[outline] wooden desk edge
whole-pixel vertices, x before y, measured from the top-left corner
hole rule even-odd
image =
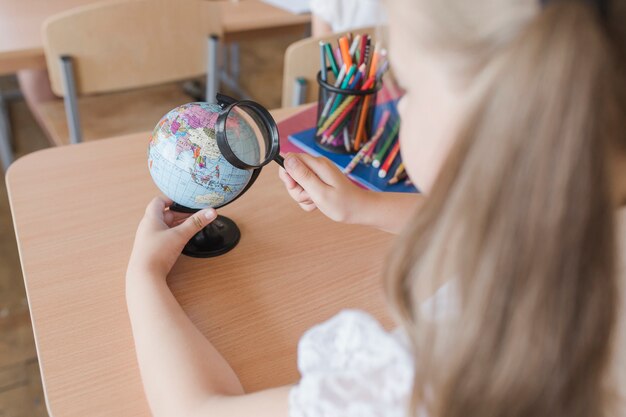
[[[31,49],[16,52],[4,53],[0,53],[0,76],[14,74],[23,69],[46,69],[46,64],[45,57],[42,49],[33,48]]]
[[[134,137],[139,134],[145,134],[146,138],[149,136],[149,131],[144,132],[139,132],[122,135],[100,140],[71,145],[65,145],[43,149],[30,153],[19,158],[11,164],[7,170],[5,177],[7,188],[9,201],[11,204],[11,193],[9,189],[12,178],[16,175],[15,171],[21,170],[21,166],[30,162],[31,158],[38,158],[41,153],[47,153],[65,152],[64,149],[69,146],[83,146],[109,140]],[[309,103],[295,107],[274,109],[270,111],[276,122],[278,124],[300,112],[305,110],[314,105],[315,104]]]

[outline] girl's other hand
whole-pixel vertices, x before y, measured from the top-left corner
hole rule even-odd
[[[148,274],[165,278],[180,255],[185,245],[196,233],[215,219],[218,215],[214,209],[205,209],[193,214],[170,211],[169,208],[172,202],[156,197],[148,205],[144,215],[138,227],[133,248],[128,267],[127,275],[130,273],[143,275]]]
[[[284,183],[290,195],[300,206],[304,210],[308,212],[319,209],[328,217],[336,222],[356,223],[355,215],[366,201],[368,195],[367,191],[360,188],[351,181],[330,161],[326,158],[320,157],[315,157],[305,154],[297,154],[289,153],[285,159],[285,169],[280,169],[279,176]]]

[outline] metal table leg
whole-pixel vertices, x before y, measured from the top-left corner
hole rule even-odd
[[[6,171],[14,158],[11,142],[11,128],[7,104],[4,95],[0,91],[0,162],[3,170]]]
[[[230,45],[230,74],[235,82],[239,83],[240,69],[240,48],[238,42],[232,42]]]

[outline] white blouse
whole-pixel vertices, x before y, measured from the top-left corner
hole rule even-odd
[[[289,397],[289,417],[407,417],[414,373],[413,359],[406,336],[400,329],[390,332],[385,331],[377,320],[365,312],[356,310],[344,310],[329,320],[308,330],[300,340],[298,348],[298,366],[301,376],[300,383],[291,389]],[[444,286],[421,306],[421,313],[430,320],[441,321],[451,314],[458,314],[455,285],[451,283]],[[626,393],[624,389],[626,362],[626,323],[623,312],[618,325],[618,341],[615,359],[611,368],[615,382],[624,401],[620,403],[620,410],[626,411]],[[420,417],[425,416],[425,411],[421,410]]]
[[[312,328],[303,335],[298,347],[298,366],[301,376],[300,384],[291,389],[289,401],[289,417],[406,417],[413,379],[413,360],[406,342],[399,331],[392,333],[385,331],[377,321],[365,312],[354,310],[344,310],[328,321]]]
[[[311,0],[311,12],[318,16],[332,27],[333,32],[342,32],[365,27],[375,26],[385,22],[384,11],[379,0]]]

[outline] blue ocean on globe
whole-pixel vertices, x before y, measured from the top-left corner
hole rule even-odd
[[[219,114],[222,108],[216,104],[198,102],[182,105],[168,112],[157,124],[151,136],[148,151],[148,164],[150,173],[157,187],[168,197],[180,205],[194,209],[201,209],[211,207],[219,207],[227,204],[239,195],[251,179],[252,171],[239,169],[230,164],[221,153],[217,145],[215,125]],[[244,119],[233,113],[227,119],[227,128],[230,146],[237,155],[249,155],[252,160],[257,159],[260,151],[253,129]]]

